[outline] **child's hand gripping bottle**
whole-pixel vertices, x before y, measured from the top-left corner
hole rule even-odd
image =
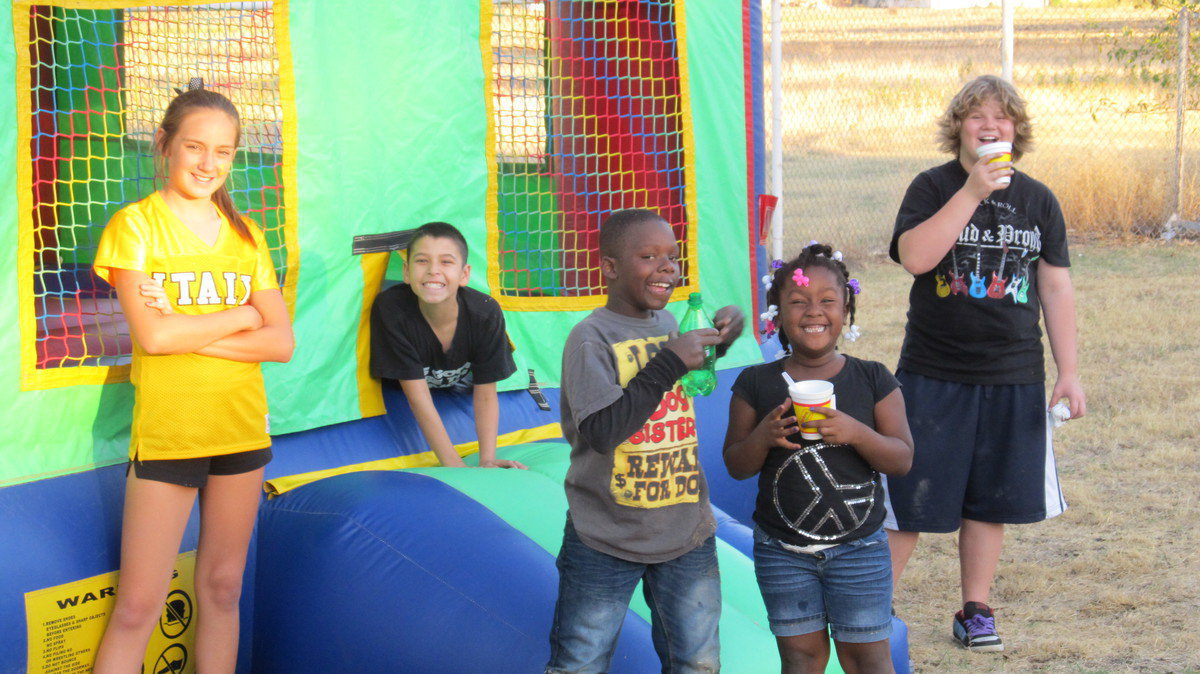
[[[716,387],[716,374],[715,370],[716,354],[715,346],[709,346],[704,348],[706,353],[704,365],[688,372],[680,380],[685,393],[690,396],[709,395]],[[701,293],[691,293],[688,302],[688,308],[685,313],[680,324],[680,330],[681,334],[697,329],[714,327],[713,322],[703,309]]]

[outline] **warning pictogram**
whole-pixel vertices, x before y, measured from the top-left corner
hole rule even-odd
[[[181,644],[176,643],[167,647],[158,657],[154,666],[154,674],[182,674],[187,663],[188,655],[187,649]]]
[[[169,639],[175,639],[184,633],[190,625],[193,617],[193,606],[189,595],[184,590],[173,590],[168,594],[159,623],[162,634]]]

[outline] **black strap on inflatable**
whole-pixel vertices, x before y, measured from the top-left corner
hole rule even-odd
[[[415,229],[406,229],[388,233],[353,236],[352,255],[359,255],[368,253],[389,252],[406,249],[410,243]]]
[[[541,390],[535,378],[534,369],[528,369],[529,381],[528,392],[537,404],[538,408],[543,411],[551,411],[551,407]]]

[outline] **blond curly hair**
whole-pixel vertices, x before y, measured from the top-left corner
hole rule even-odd
[[[1026,103],[1012,84],[994,75],[983,75],[969,82],[953,97],[945,111],[938,120],[938,138],[939,148],[958,157],[961,150],[961,132],[963,120],[972,110],[990,99],[995,100],[1014,123],[1013,156],[1014,162],[1033,148],[1032,126],[1026,108]]]

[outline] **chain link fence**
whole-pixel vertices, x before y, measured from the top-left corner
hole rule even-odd
[[[962,84],[981,74],[1001,74],[1001,7],[954,9],[843,6],[785,1],[782,11],[783,154],[783,210],[786,254],[812,238],[863,254],[885,252],[894,218],[905,189],[917,172],[951,159],[935,149],[935,121]],[[1173,213],[1190,220],[1200,216],[1200,187],[1193,170],[1199,128],[1194,97],[1177,115],[1175,53],[1170,47],[1178,13],[1169,8],[1017,8],[1015,12],[1013,81],[1027,101],[1033,120],[1035,146],[1018,168],[1047,183],[1060,199],[1072,237],[1134,238],[1160,236]],[[1175,171],[1180,158],[1183,166],[1181,198],[1177,201]],[[1176,126],[1183,120],[1182,157],[1176,157]],[[767,120],[771,118],[769,57],[766,64]],[[770,46],[770,16],[764,17],[765,43]]]

